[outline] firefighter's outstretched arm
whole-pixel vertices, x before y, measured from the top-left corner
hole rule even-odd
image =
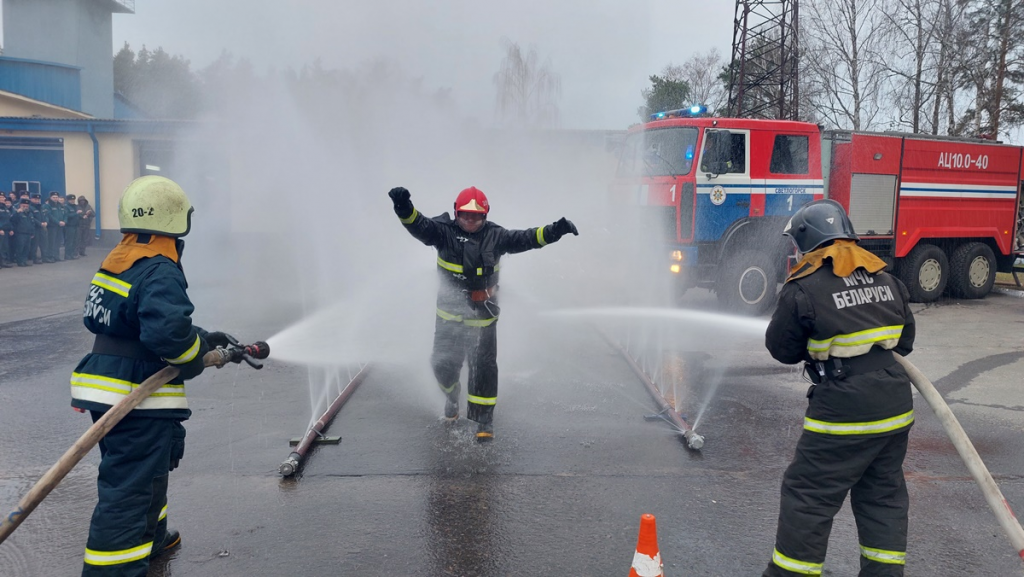
[[[504,230],[499,242],[499,252],[504,253],[518,253],[533,249],[537,249],[558,241],[565,235],[570,233],[578,236],[578,229],[572,222],[563,217],[554,223],[541,227],[522,230]]]
[[[408,231],[416,238],[428,246],[436,246],[442,241],[443,235],[438,224],[431,219],[424,217],[413,205],[411,201],[411,194],[405,187],[395,187],[390,190],[388,194],[393,203],[395,213]]]

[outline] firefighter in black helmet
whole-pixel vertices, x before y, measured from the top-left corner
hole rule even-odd
[[[906,556],[908,497],[902,467],[913,417],[911,381],[892,353],[910,354],[916,331],[904,283],[884,271],[885,262],[857,245],[858,238],[843,208],[832,199],[808,203],[794,214],[783,233],[794,241],[802,257],[788,276],[766,334],[766,346],[774,358],[788,365],[803,362],[811,383],[802,432],[794,458],[783,476],[780,511],[774,552],[764,576],[821,575],[832,521],[849,493],[858,531],[861,556],[861,576],[902,576]]]

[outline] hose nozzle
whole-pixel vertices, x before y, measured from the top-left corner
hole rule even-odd
[[[688,429],[683,432],[683,436],[687,443],[688,448],[695,450],[699,450],[703,447],[704,441],[704,437],[695,433],[692,429]]]
[[[269,345],[263,341],[258,341],[250,345],[246,345],[243,347],[246,354],[255,359],[260,359],[260,360],[268,358],[270,353]]]
[[[249,345],[244,345],[240,343],[228,334],[229,345],[225,348],[218,347],[217,351],[221,353],[222,358],[221,362],[215,363],[218,368],[229,362],[238,363],[244,361],[255,369],[260,369],[264,366],[256,361],[268,358],[270,353],[269,345],[263,341],[258,341]]]

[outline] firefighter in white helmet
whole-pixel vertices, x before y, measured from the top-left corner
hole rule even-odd
[[[84,557],[83,576],[146,576],[150,560],[180,544],[179,532],[167,529],[167,490],[169,473],[183,457],[185,430],[181,423],[192,414],[187,405],[184,382],[203,372],[203,356],[211,347],[228,345],[228,334],[207,332],[192,323],[193,306],[186,292],[186,281],[181,265],[182,237],[189,233],[193,208],[185,192],[174,182],[161,176],[144,176],[130,183],[122,195],[119,207],[119,221],[123,239],[108,255],[93,278],[84,308],[84,325],[96,335],[92,351],[81,360],[71,376],[72,407],[90,413],[94,422],[147,378],[168,365],[179,367],[180,375],[140,403],[100,441],[101,457],[98,478],[98,502],[94,511]]]

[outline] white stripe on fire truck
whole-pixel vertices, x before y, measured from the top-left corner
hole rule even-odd
[[[774,183],[770,182],[767,184],[752,183],[734,184],[697,184],[697,190],[698,194],[709,194],[716,186],[720,186],[726,189],[727,193],[734,194],[820,194],[823,189],[823,184],[795,184],[791,181],[785,181],[782,183]]]
[[[1016,186],[945,184],[947,183],[931,183],[903,182],[900,187],[900,196],[909,197],[971,198],[1007,198],[1016,196]]]

